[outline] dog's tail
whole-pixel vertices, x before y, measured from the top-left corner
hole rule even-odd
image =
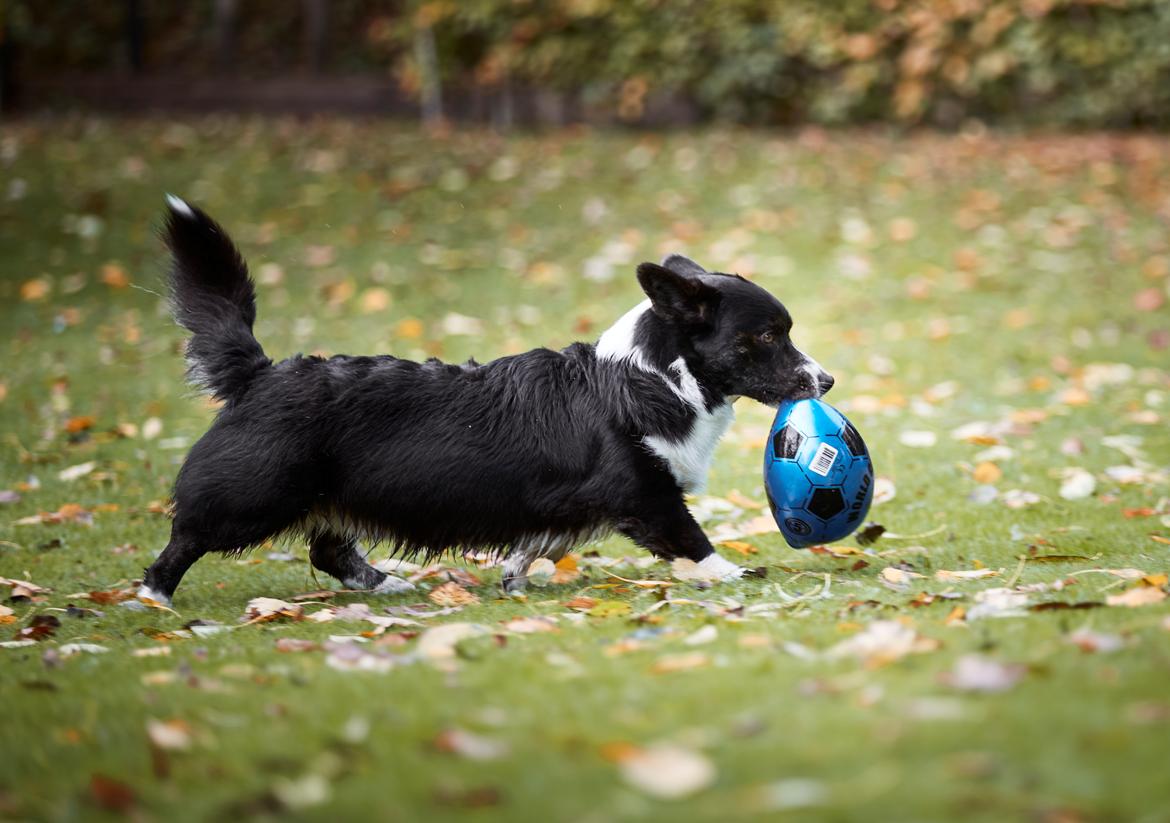
[[[201,210],[172,195],[167,195],[169,211],[164,231],[164,239],[172,254],[169,282],[173,310],[176,321],[193,334],[187,344],[188,378],[213,396],[230,404],[239,399],[257,374],[272,365],[251,330],[256,316],[254,287],[242,257],[226,232]]]

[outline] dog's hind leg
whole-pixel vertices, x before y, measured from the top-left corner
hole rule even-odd
[[[310,539],[310,561],[315,568],[339,580],[347,589],[370,591],[377,594],[391,594],[413,590],[415,586],[407,580],[378,570],[368,563],[358,549],[357,541],[330,531],[314,533]]]
[[[152,601],[170,607],[173,594],[181,579],[188,569],[208,551],[196,536],[173,526],[171,537],[167,546],[151,566],[145,570],[143,582],[136,596],[141,600]]]

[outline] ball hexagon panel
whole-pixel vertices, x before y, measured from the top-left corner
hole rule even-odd
[[[808,511],[822,520],[827,521],[832,519],[845,510],[846,506],[845,500],[840,489],[836,488],[815,488],[806,505]]]
[[[846,421],[844,427],[839,435],[848,447],[851,454],[855,457],[862,457],[867,455],[867,448],[863,440],[860,435],[852,424]]]
[[[773,458],[778,459],[795,459],[805,437],[791,425],[785,425],[780,431],[776,432],[772,439]]]

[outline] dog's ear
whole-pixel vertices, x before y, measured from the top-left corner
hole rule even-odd
[[[666,256],[663,260],[661,266],[683,276],[694,277],[709,273],[700,265],[691,259],[681,254],[673,253]]]
[[[690,328],[702,328],[711,324],[719,299],[719,291],[695,278],[686,276],[664,266],[646,262],[637,267],[637,276],[642,289],[650,299],[653,311],[662,318],[680,323]]]

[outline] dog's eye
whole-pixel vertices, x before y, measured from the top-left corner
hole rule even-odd
[[[759,338],[760,341],[765,344],[772,344],[775,340],[775,334],[771,331],[767,331],[760,335]]]

